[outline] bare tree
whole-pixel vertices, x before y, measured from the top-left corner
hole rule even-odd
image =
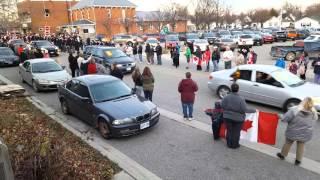
[[[320,16],[320,3],[315,3],[317,4],[314,4],[310,6],[307,7],[305,11],[305,15],[310,17],[311,16]]]
[[[269,12],[270,17],[274,17],[272,16],[278,17],[279,16],[279,12],[273,8],[271,8]]]
[[[166,12],[163,11],[159,9],[158,11],[155,11],[151,13],[151,15],[150,20],[151,18],[154,23],[154,25],[155,25],[158,32],[159,33],[161,32],[162,28],[167,24],[164,24],[168,22],[166,16]]]
[[[282,8],[286,13],[286,15],[290,15],[291,14],[296,18],[301,18],[302,16],[302,12],[301,7],[294,5],[288,2],[286,2],[284,6]]]
[[[147,28],[147,24],[146,21],[148,20],[141,18],[143,17],[138,17],[136,20],[137,25],[140,30],[142,30],[142,33],[146,33],[145,32]]]
[[[122,25],[123,25],[127,34],[130,32],[130,28],[132,27],[135,22],[136,21],[132,18],[124,18],[120,20]]]
[[[188,12],[187,7],[174,3],[173,3],[169,5],[161,12],[163,12],[166,20],[170,25],[172,27],[172,31],[174,32],[176,27],[177,22],[180,20],[186,20],[186,17],[187,19],[189,13]]]
[[[261,24],[261,27],[263,27],[263,23],[272,17],[269,10],[267,9],[259,9],[255,10],[254,14],[255,20],[254,18],[254,22],[257,22]]]

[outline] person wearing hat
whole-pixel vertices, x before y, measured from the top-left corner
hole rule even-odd
[[[211,58],[213,65],[213,72],[217,71],[219,70],[219,66],[218,66],[220,58],[220,52],[217,46],[215,46],[214,45],[212,54]]]

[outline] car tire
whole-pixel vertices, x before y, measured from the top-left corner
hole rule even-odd
[[[297,55],[293,52],[288,52],[285,57],[286,60],[288,61],[295,60],[296,56]]]
[[[104,119],[99,119],[98,124],[98,128],[100,133],[102,137],[106,139],[110,139],[111,138],[110,134],[110,130],[108,125]]]
[[[64,112],[62,113],[67,115],[70,114],[70,110],[68,105],[66,101],[67,100],[61,99],[60,101],[61,107],[61,111]]]
[[[292,99],[288,100],[285,104],[283,108],[284,112],[286,112],[291,108],[298,105],[301,101],[297,99]]]
[[[217,96],[221,99],[223,99],[229,92],[230,94],[230,90],[231,91],[229,87],[225,86],[220,86],[217,91]]]
[[[32,86],[35,92],[39,92],[39,88],[38,88],[36,83],[33,79],[32,84]]]

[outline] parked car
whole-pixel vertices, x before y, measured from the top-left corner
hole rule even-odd
[[[263,37],[261,35],[257,34],[251,34],[252,38],[253,36],[254,45],[259,46],[263,45],[264,41],[263,42]]]
[[[218,32],[219,38],[229,38],[233,35],[229,32],[231,31],[225,30],[219,30]]]
[[[192,43],[196,40],[199,39],[199,35],[196,33],[187,33],[186,36],[186,43]]]
[[[287,40],[287,35],[285,31],[274,31],[276,32],[272,32],[274,33],[272,34],[274,39],[276,42],[281,41],[286,42]]]
[[[239,35],[243,34],[243,32],[239,30],[238,30],[231,31],[231,34],[234,35]]]
[[[243,34],[245,35],[235,35],[233,36],[235,40],[237,45],[240,46],[247,46],[252,47],[254,43],[254,40],[252,36],[247,34],[248,35]]]
[[[273,43],[274,41],[274,39],[272,35],[267,33],[262,33],[261,36],[262,34],[263,42],[266,43]]]
[[[223,39],[218,39],[215,43],[216,46],[220,48],[219,49],[222,51],[225,51],[227,46],[229,46],[232,51],[234,51],[235,48],[237,48],[237,44],[231,39],[227,39],[221,38]]]
[[[176,47],[176,46],[179,42],[179,40],[178,35],[167,35],[165,38],[166,42],[165,40],[165,47],[167,48],[171,48]]]
[[[306,29],[300,29],[302,30],[297,30],[298,37],[296,38],[299,39],[303,40],[306,39],[309,35],[310,37],[310,32]]]
[[[158,43],[161,43],[155,38],[148,38],[145,42],[145,43],[149,43],[150,45],[151,46],[156,47]]]
[[[197,49],[196,46],[199,46],[201,50],[201,51],[205,51],[207,47],[208,45],[209,47],[209,44],[207,40],[203,39],[195,39],[193,43],[194,49],[195,51]]]
[[[289,39],[294,40],[298,38],[298,34],[297,31],[293,30],[288,30],[286,31],[287,35],[287,39]]]
[[[296,41],[293,45],[289,46],[272,46],[271,50],[270,55],[274,57],[283,57],[287,60],[290,61],[299,58],[300,56],[304,51],[308,53],[309,57],[309,59],[313,59],[317,58],[320,53],[320,35],[312,35],[302,41]]]
[[[206,39],[210,45],[214,44],[214,43],[218,38],[218,34],[215,32],[207,32],[202,34],[204,40],[205,39]]]
[[[90,55],[95,58],[96,62],[101,64],[105,66],[106,67],[108,72],[112,71],[111,70],[111,65],[113,64],[117,64],[117,67],[124,73],[129,73],[133,72],[136,66],[136,64],[133,59],[127,56],[124,52],[119,49],[114,47],[98,46],[93,46],[92,51],[91,49],[92,54]]]
[[[130,35],[114,35],[112,39],[112,41],[115,43],[122,44],[131,45],[132,47],[133,43],[135,43],[136,42],[135,37]]]
[[[64,83],[71,79],[71,77],[63,67],[56,63],[57,62],[53,59],[47,58],[41,58],[37,59],[33,59],[25,61],[24,63],[19,65],[19,75],[21,79],[22,82],[25,82],[32,86],[35,91],[37,92],[43,90],[56,90],[58,85],[59,84]]]
[[[14,49],[17,43],[18,44],[24,44],[25,42],[21,39],[12,39],[8,41],[8,45],[13,51]]]
[[[39,50],[43,51],[47,50],[50,56],[59,56],[60,52],[59,48],[50,42],[46,40],[39,40],[35,41],[32,41],[31,43],[31,47],[35,48],[36,49],[41,49]]]
[[[10,48],[6,47],[0,47],[0,67],[7,66],[12,66],[19,65],[19,57],[15,55],[13,51]]]
[[[87,75],[74,78],[65,84],[58,87],[58,95],[61,105],[62,112],[66,114],[72,114],[94,127],[98,128],[101,135],[105,138],[133,135],[152,127],[158,123],[160,116],[156,105],[142,97],[136,95],[123,81],[108,75]]]
[[[179,41],[187,42],[186,41],[186,33],[185,33],[182,32],[178,34]]]
[[[90,45],[89,46],[85,46],[83,50],[83,54],[85,59],[89,58],[91,56],[94,49],[94,47],[98,47],[100,46]]]
[[[240,87],[239,94],[247,100],[282,108],[285,112],[290,108],[299,104],[307,96],[314,98],[319,102],[319,98],[320,86],[302,80],[297,76],[284,69],[270,65],[243,65],[235,68],[211,73],[209,78],[208,85],[209,89],[217,93],[218,97],[221,98],[225,97],[230,91],[230,87],[235,73],[239,70],[240,72],[240,77],[237,81]],[[316,109],[320,112],[320,104],[316,104]],[[300,93],[302,92],[309,92],[307,93]]]

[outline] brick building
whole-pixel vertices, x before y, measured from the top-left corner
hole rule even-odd
[[[68,24],[70,22],[70,18],[68,10],[79,1],[77,0],[25,0],[18,3],[17,5],[19,17],[22,22],[23,31],[28,32],[30,31],[35,33],[44,34],[49,34],[54,33],[60,31],[60,26],[64,24]]]
[[[95,31],[94,33],[99,36],[106,37],[110,37],[115,34],[128,33],[132,33],[136,32],[135,19],[135,15],[136,11],[135,10],[136,6],[128,0],[82,0],[79,2],[70,9],[71,17],[71,25],[76,22],[80,33],[89,32],[87,29],[89,24],[86,22],[91,22],[94,27]],[[79,21],[85,21],[87,25],[82,25]]]
[[[166,21],[164,15],[158,11],[137,11],[136,13],[136,17],[137,33],[140,34],[147,34],[160,33],[164,26],[168,27],[169,31],[174,32],[186,32],[187,30],[187,20],[181,18],[175,22],[175,27],[172,27],[171,23],[168,21]]]

